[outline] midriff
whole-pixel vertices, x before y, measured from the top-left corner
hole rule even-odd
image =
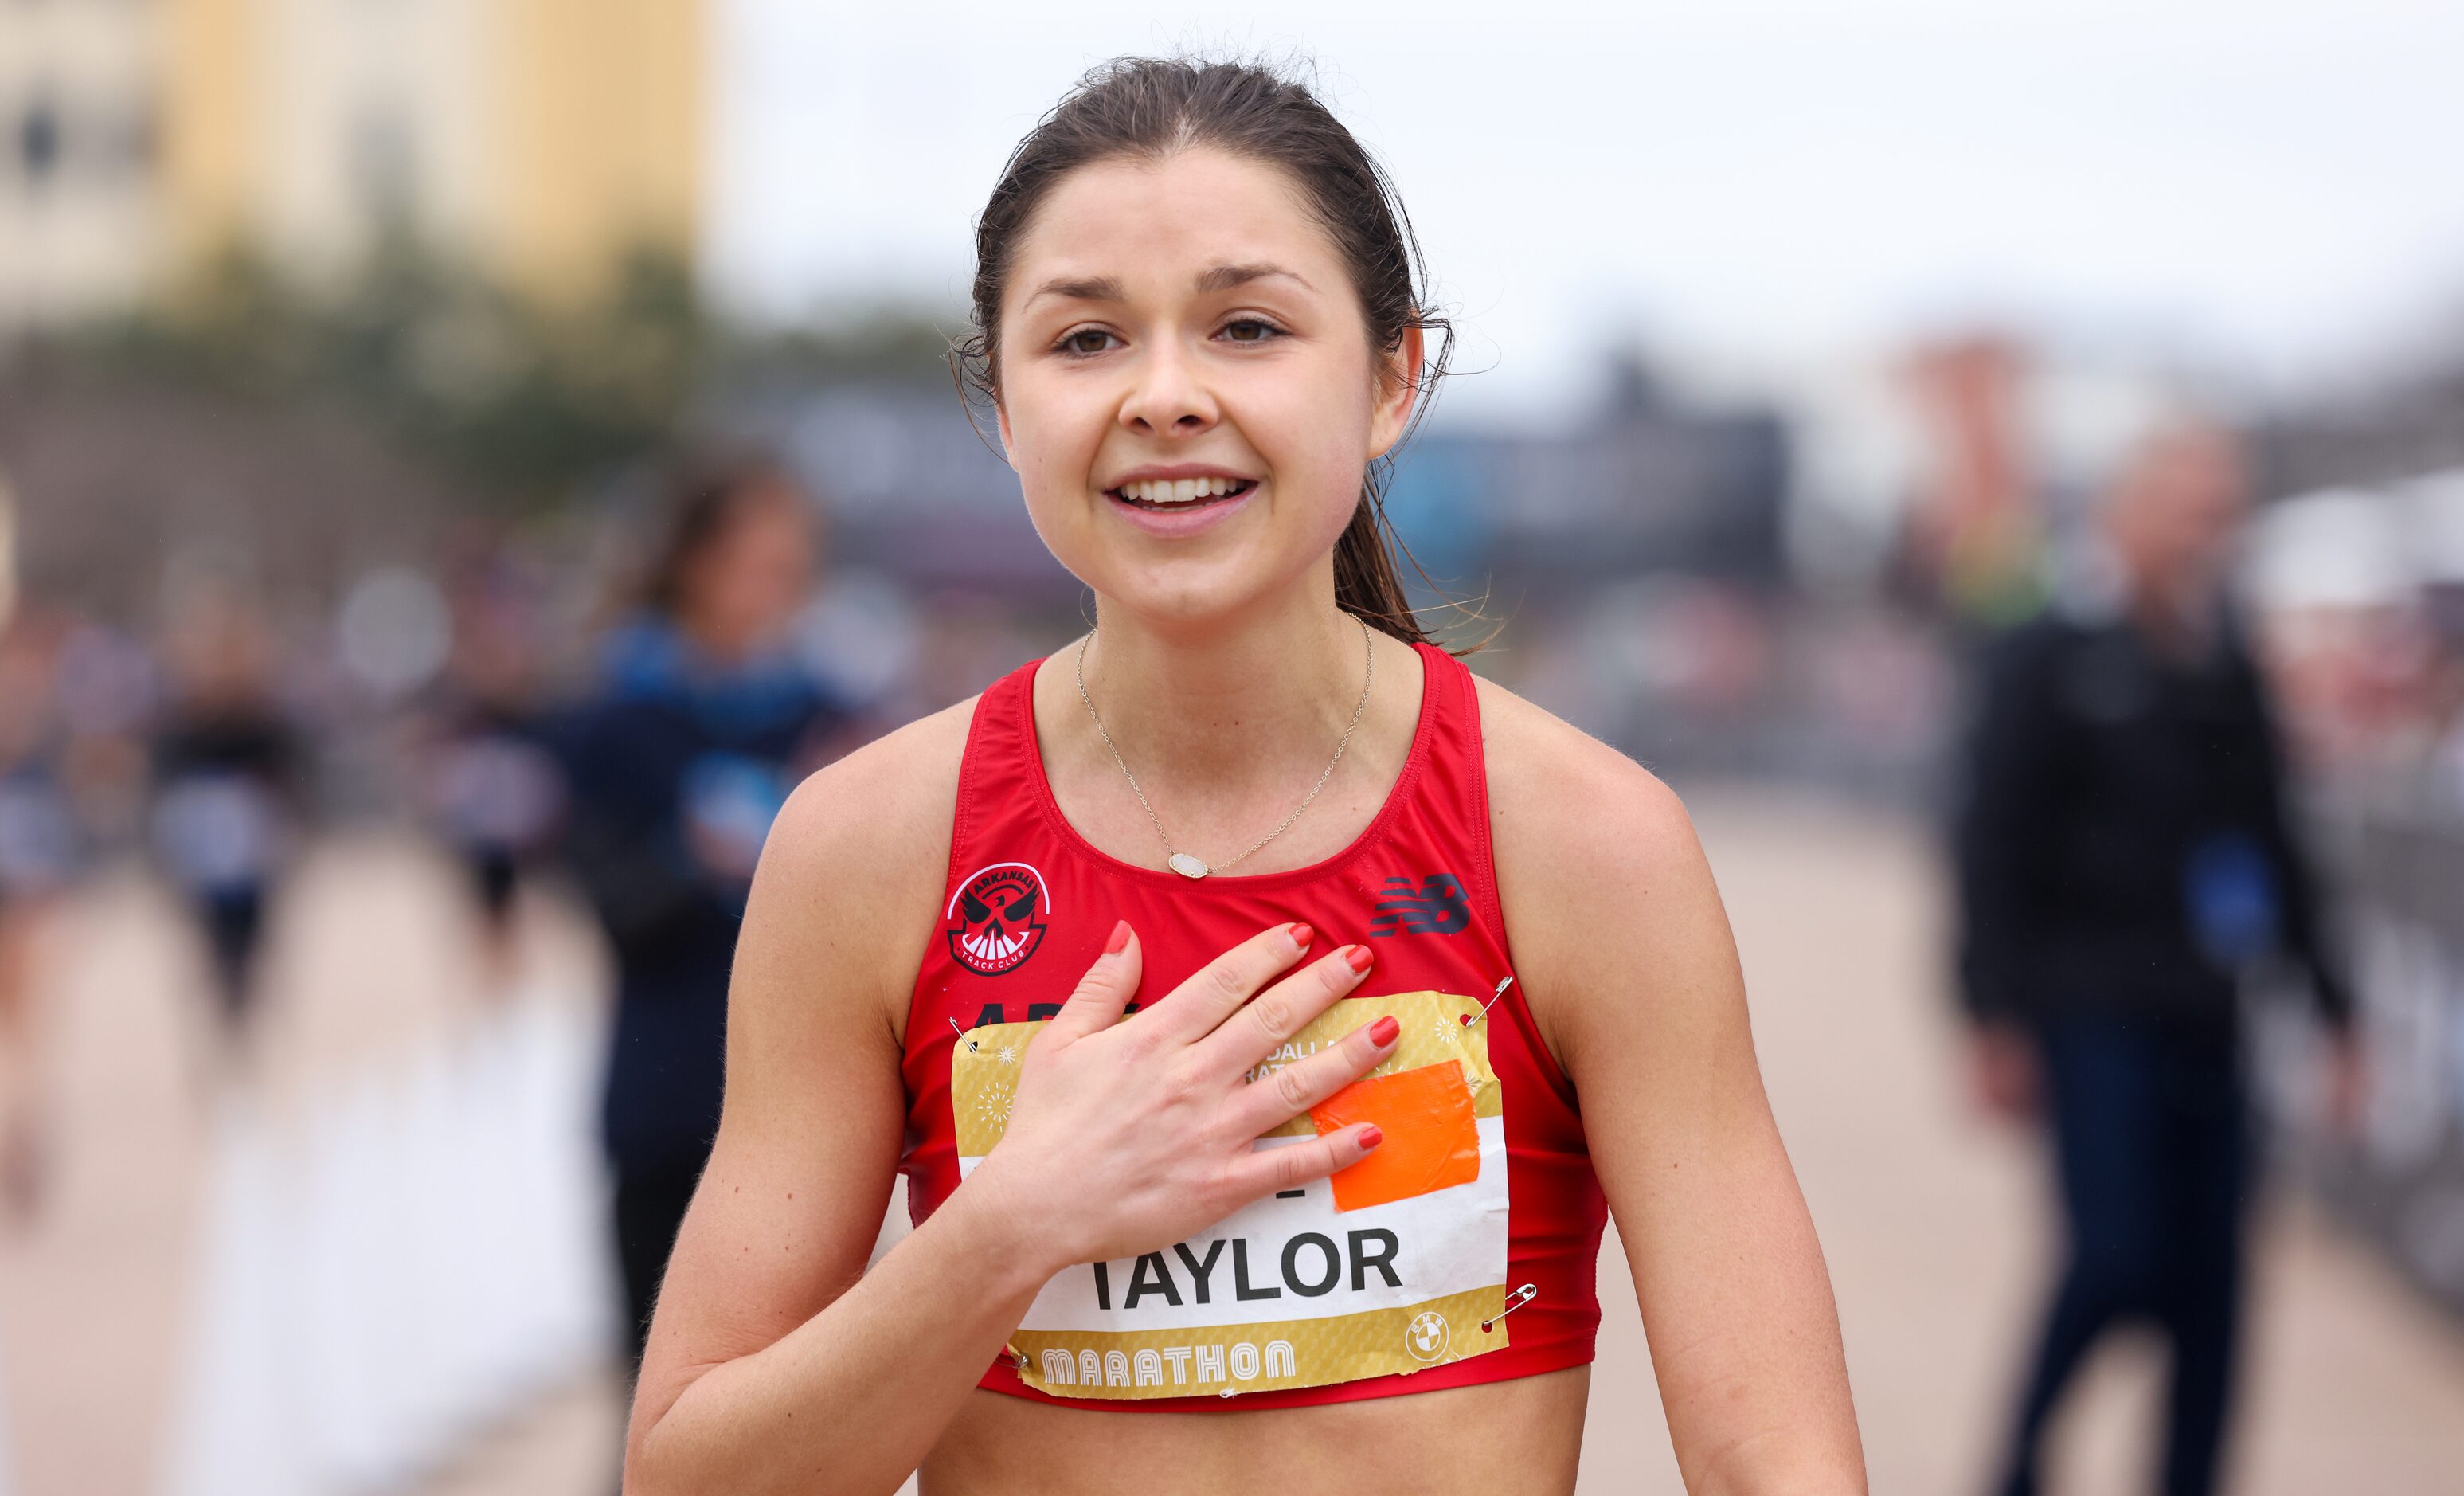
[[[919,1472],[923,1496],[1076,1496],[1339,1491],[1349,1496],[1427,1496],[1436,1491],[1479,1491],[1485,1496],[1561,1496],[1573,1491],[1591,1374],[1585,1365],[1529,1376],[1396,1397],[1292,1408],[1130,1415],[1060,1406],[978,1390],[972,1394]]]

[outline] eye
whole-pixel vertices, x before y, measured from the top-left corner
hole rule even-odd
[[[1076,357],[1089,357],[1108,351],[1111,342],[1117,341],[1113,334],[1102,328],[1089,326],[1074,329],[1063,335],[1055,345],[1057,350],[1066,355]]]
[[[1263,342],[1285,335],[1284,330],[1265,319],[1246,316],[1227,323],[1219,335],[1230,341],[1249,343]]]

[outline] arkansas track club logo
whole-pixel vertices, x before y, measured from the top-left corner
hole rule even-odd
[[[1016,969],[1035,952],[1045,934],[1046,892],[1039,871],[1023,863],[995,863],[970,876],[954,894],[947,911],[950,955],[962,966],[980,975],[999,976]]]

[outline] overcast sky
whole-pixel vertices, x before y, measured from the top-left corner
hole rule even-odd
[[[1762,372],[1858,358],[1924,328],[1990,314],[2086,342],[2219,362],[2279,389],[2383,362],[2437,319],[2464,334],[2464,6],[2402,0],[2288,4],[2258,0],[2002,0],[1990,6],[1934,0],[1726,0],[1718,5],[1577,7],[1541,3],[1269,4],[1185,18],[1129,4],[818,4],[811,0],[721,0],[711,271],[730,300],[782,317],[887,297],[958,316],[970,265],[970,226],[1009,148],[1087,65],[1117,53],[1204,49],[1313,56],[1333,107],[1392,167],[1480,376],[1446,397],[1459,409],[1529,415],[1566,402],[1589,381],[1599,350],[1641,335],[1699,370]]]

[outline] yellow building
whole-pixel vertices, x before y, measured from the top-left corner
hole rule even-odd
[[[54,320],[155,294],[223,251],[246,245],[310,277],[346,273],[388,230],[403,229],[524,289],[556,297],[585,293],[629,252],[645,248],[690,260],[695,247],[704,180],[704,5],[698,0],[159,0],[153,5],[0,4],[0,109],[27,185],[0,179],[0,323]],[[123,143],[116,157],[99,142],[113,130]]]
[[[155,135],[157,66],[153,7],[141,4],[0,4],[0,329],[62,319],[122,304],[156,268]]]

